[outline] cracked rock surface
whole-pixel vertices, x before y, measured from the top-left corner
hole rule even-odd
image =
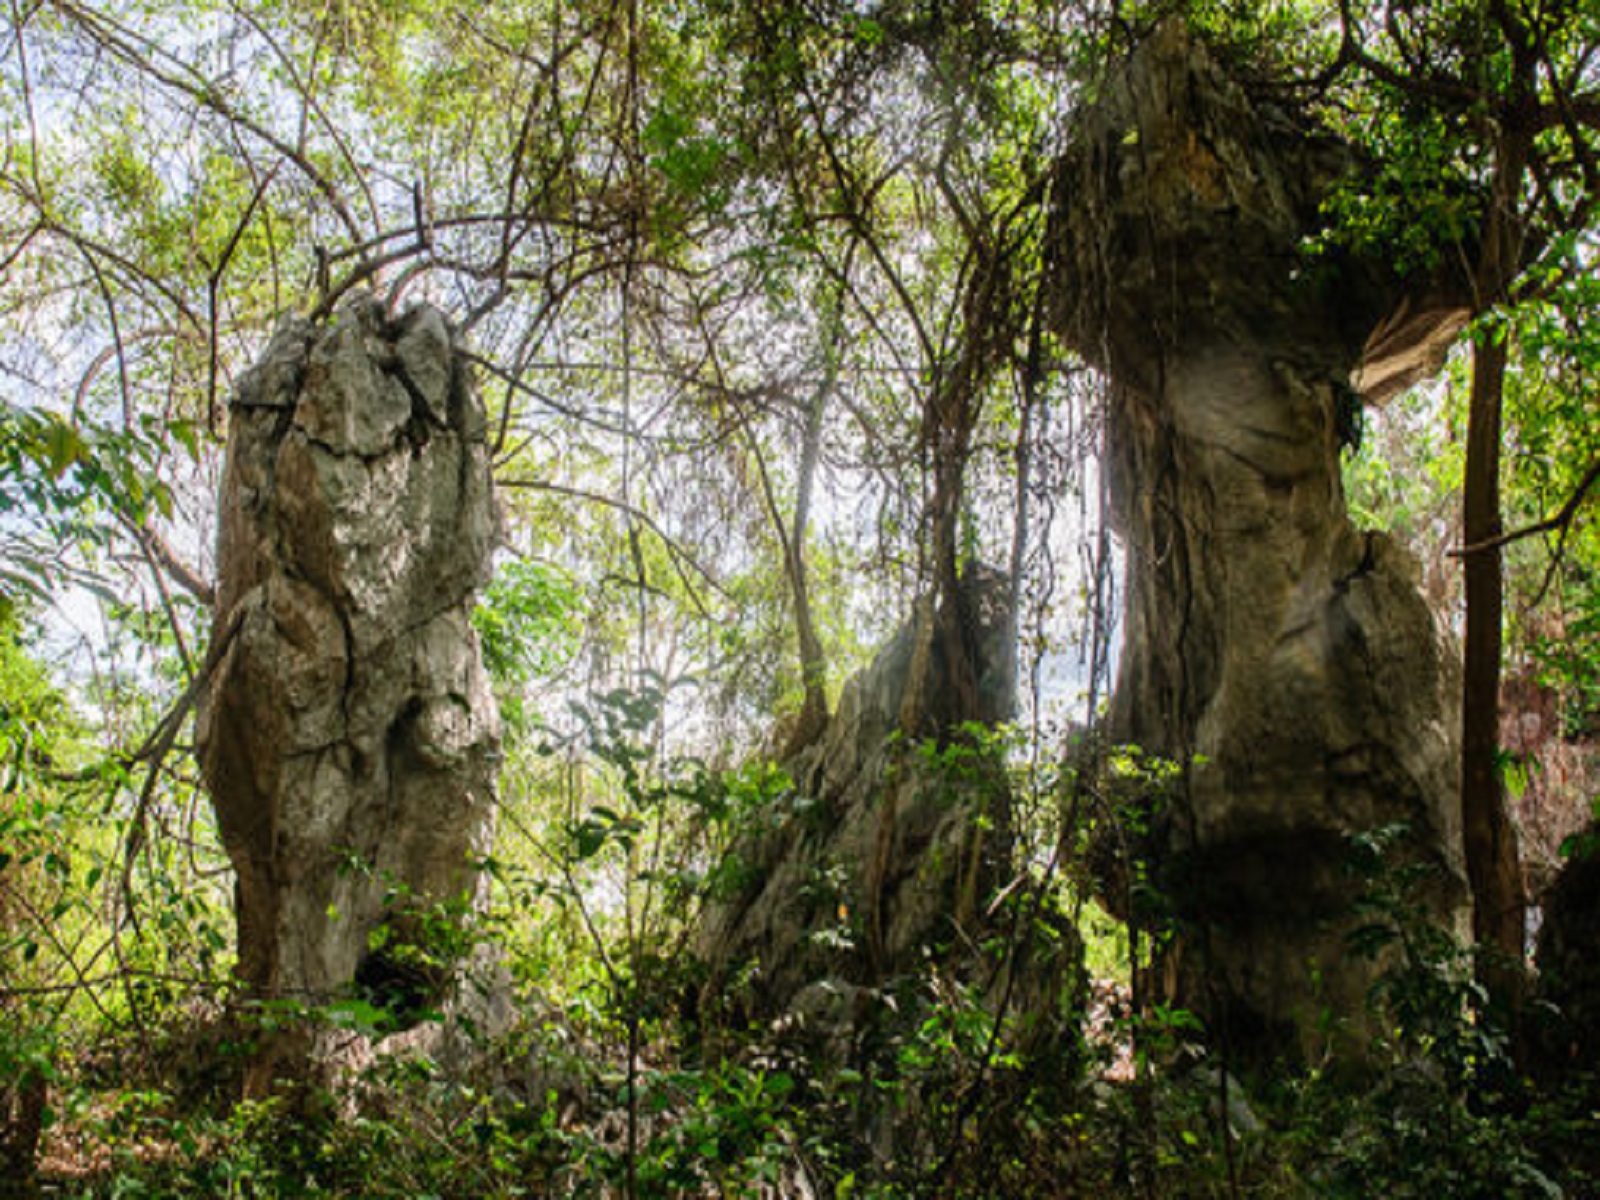
[[[444,317],[424,306],[392,319],[373,297],[348,299],[324,324],[286,318],[231,400],[228,456],[222,489],[215,664],[198,707],[197,750],[237,879],[239,972],[253,996],[319,1003],[351,992],[354,981],[420,1007],[443,980],[405,978],[405,964],[387,960],[372,934],[386,924],[400,938],[419,909],[472,896],[491,833],[500,725],[469,614],[477,588],[487,580],[497,529],[482,408]]]

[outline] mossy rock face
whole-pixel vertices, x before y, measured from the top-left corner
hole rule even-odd
[[[1008,578],[977,567],[960,584],[965,631],[979,685],[972,712],[950,712],[908,734],[899,725],[910,706],[926,713],[936,705],[906,705],[914,681],[920,620],[936,619],[927,610],[906,624],[869,666],[846,684],[836,711],[816,739],[784,763],[794,787],[735,847],[743,886],[707,905],[694,945],[707,967],[701,1006],[709,1022],[765,1021],[806,1037],[823,1057],[844,1063],[900,1003],[895,996],[921,988],[936,972],[951,980],[978,980],[997,997],[1005,991],[1013,1013],[1070,1007],[1080,995],[1081,952],[1074,930],[1059,931],[1053,956],[1016,947],[1000,970],[981,949],[1015,926],[1011,911],[990,902],[1014,877],[1011,804],[1003,747],[977,732],[1009,717],[1013,706]],[[934,638],[920,687],[948,703],[950,668],[943,643]]]
[[[767,827],[748,833],[735,848],[747,886],[707,907],[696,944],[718,980],[745,979],[743,1000],[760,1016],[779,1015],[803,996],[810,1005],[819,982],[838,992],[877,987],[920,966],[955,941],[976,940],[976,903],[992,891],[1009,865],[1010,800],[999,750],[977,747],[968,752],[935,750],[948,728],[903,733],[899,725],[913,681],[918,629],[914,618],[843,691],[838,708],[816,738],[785,762],[794,792],[770,812]],[[1008,581],[994,572],[973,573],[963,584],[963,605],[970,611],[978,677],[987,681],[976,712],[955,715],[952,723],[1001,721],[1010,711],[1009,641]],[[945,696],[948,665],[936,640],[923,686],[932,696]]]
[[[948,643],[922,637],[939,614],[924,604],[865,669],[846,683],[835,712],[815,739],[783,763],[793,786],[735,846],[742,885],[707,904],[693,942],[703,973],[694,990],[696,1027],[709,1039],[756,1025],[779,1055],[800,1063],[813,1080],[852,1076],[860,1086],[852,1118],[878,1161],[927,1159],[943,1129],[933,1116],[958,1081],[989,1069],[988,1055],[1014,1054],[1034,1065],[1039,1079],[1076,1079],[1085,990],[1082,943],[1075,926],[1018,878],[1005,746],[987,731],[1013,713],[1010,581],[998,572],[978,567],[962,578],[958,600],[975,693],[953,687]],[[909,710],[924,718],[909,732],[901,726]],[[918,646],[930,655],[919,675]]]

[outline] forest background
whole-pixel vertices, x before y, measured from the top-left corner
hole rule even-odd
[[[1489,1001],[1525,985],[1411,932],[1402,900],[1381,909],[1404,950],[1371,1080],[1351,1091],[1321,1062],[1239,1089],[1192,1014],[1127,994],[1150,950],[1096,902],[1089,818],[1076,821],[1068,746],[1103,710],[1118,656],[1121,565],[1098,467],[1108,387],[1051,329],[1053,169],[1111,72],[1160,21],[1181,15],[1221,61],[1362,149],[1376,169],[1333,197],[1306,261],[1353,246],[1411,271],[1467,260],[1473,318],[1437,374],[1354,418],[1345,484],[1359,522],[1394,531],[1418,557],[1432,607],[1465,642],[1467,849],[1518,902],[1513,923],[1474,931],[1524,962],[1523,907],[1590,845],[1600,681],[1600,546],[1590,512],[1600,456],[1593,220],[1600,170],[1600,13],[1562,0],[1135,5],[947,0],[447,4],[444,0],[13,4],[0,35],[6,140],[0,195],[0,1063],[13,1177],[83,1194],[1083,1194],[1321,1194],[1580,1195],[1594,1183],[1594,1093],[1540,1091]],[[322,1109],[235,1094],[249,1038],[237,1029],[231,873],[190,752],[192,703],[207,660],[227,398],[285,311],[322,316],[368,287],[397,309],[421,299],[443,308],[470,344],[488,419],[507,542],[475,618],[506,726],[490,898],[464,935],[504,956],[520,1018],[476,1076],[385,1058]],[[930,974],[937,1007],[895,1046],[907,1108],[867,1104],[859,1071],[789,1060],[761,1028],[720,1056],[696,1052],[681,1002],[694,917],[745,823],[784,791],[773,762],[827,720],[845,683],[915,610],[979,562],[1005,571],[1016,616],[1020,710],[1003,731],[1027,887],[1071,920],[1091,978],[1073,1054],[1043,1062],[1010,1052],[994,1012]],[[393,1021],[380,997],[352,996],[317,1018],[375,1038]],[[933,1133],[886,1156],[862,1114],[884,1110]],[[1122,785],[1160,789],[1166,767],[1123,754]]]

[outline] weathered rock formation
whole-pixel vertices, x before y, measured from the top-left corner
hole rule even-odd
[[[953,727],[963,719],[990,725],[1010,717],[1014,705],[1007,580],[980,568],[961,583],[979,686],[978,710],[955,715],[943,729],[900,730],[918,642],[915,620],[903,628],[867,669],[846,684],[836,711],[817,740],[785,764],[794,784],[792,794],[734,849],[747,886],[709,906],[697,936],[697,953],[710,965],[709,1006],[734,1004],[749,1015],[786,1019],[814,1036],[821,1053],[848,1060],[847,1043],[878,1018],[874,1010],[896,986],[938,964],[972,976],[981,941],[1012,918],[989,909],[996,889],[1011,879],[1010,802],[1002,759],[996,749],[961,740]],[[1011,1009],[1048,1007],[1050,988],[1070,995],[1076,963],[1028,973],[1028,981],[1011,989]],[[934,639],[925,683],[932,697],[944,696],[950,676],[942,644]],[[981,981],[993,987],[1004,981],[996,972]]]
[[[1054,242],[1062,274],[1061,330],[1112,382],[1108,440],[1114,520],[1129,553],[1125,638],[1109,736],[1186,766],[1179,795],[1158,819],[1156,859],[1183,933],[1175,965],[1178,999],[1208,1016],[1241,1056],[1316,1051],[1322,1009],[1362,1027],[1373,965],[1354,958],[1343,943],[1356,887],[1346,870],[1348,836],[1403,823],[1402,856],[1437,867],[1429,900],[1439,920],[1453,920],[1463,896],[1456,775],[1456,707],[1451,664],[1404,551],[1380,534],[1355,531],[1346,514],[1338,462],[1370,336],[1383,362],[1369,377],[1385,389],[1428,356],[1437,321],[1416,323],[1410,355],[1393,320],[1405,289],[1380,268],[1337,258],[1307,259],[1301,245],[1322,226],[1319,205],[1353,157],[1335,141],[1248,97],[1175,22],[1157,30],[1089,112],[1060,168]]]
[[[473,858],[488,851],[498,748],[498,718],[468,616],[476,588],[486,580],[497,533],[481,404],[444,318],[425,306],[392,320],[375,299],[363,295],[346,302],[322,325],[286,318],[232,399],[227,464],[223,482],[214,665],[198,709],[198,752],[237,879],[239,973],[254,996],[320,1003],[356,990],[402,1011],[432,1003],[439,986],[412,945],[429,907],[457,902],[477,887]]]

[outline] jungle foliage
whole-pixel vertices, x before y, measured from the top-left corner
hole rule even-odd
[[[1352,506],[1418,551],[1432,602],[1466,636],[1479,834],[1515,923],[1477,929],[1478,943],[1521,946],[1524,890],[1587,851],[1600,719],[1600,419],[1594,198],[1600,195],[1600,10],[1575,0],[1103,3],[1098,0],[181,0],[16,0],[0,27],[0,1179],[68,1195],[1583,1196],[1600,1184],[1593,1072],[1536,1087],[1521,1049],[1522,970],[1486,969],[1419,916],[1380,832],[1349,849],[1370,898],[1356,952],[1384,956],[1383,1035],[1359,1070],[1329,1060],[1242,1080],[1191,1013],[1153,1001],[1143,971],[1167,929],[1160,891],[1135,853],[1126,924],[1096,900],[1095,829],[1149,819],[1176,769],[1128,746],[1082,755],[1115,663],[1119,565],[1097,466],[1106,389],[1049,331],[1051,167],[1114,64],[1158,21],[1180,17],[1273,101],[1324,123],[1373,164],[1337,194],[1305,263],[1355,247],[1434,278],[1471,323],[1440,375],[1369,413],[1345,466]],[[190,755],[193,696],[205,662],[226,397],[286,310],[324,314],[355,288],[442,306],[472,342],[509,541],[476,619],[507,727],[490,901],[408,912],[416,971],[468,952],[498,955],[516,1022],[463,1072],[402,1054],[361,1063],[314,1105],[236,1095],[252,1039],[290,1019],[381,1037],[409,1000],[361,990],[313,1013],[253,1004],[236,990],[229,870]],[[1016,725],[919,749],[938,762],[991,738],[1008,766],[1021,864],[1012,927],[1047,941],[1075,929],[1090,976],[1073,1044],[1017,1053],[1005,1017],[936,969],[909,980],[856,1062],[819,1068],[768,1026],[705,1027],[688,935],[701,904],[739,885],[738,834],[796,799],[778,760],[834,711],[844,681],[916,606],[950,598],[969,564],[998,564],[1013,580],[1021,693]],[[884,1141],[890,1111],[923,1135]]]

